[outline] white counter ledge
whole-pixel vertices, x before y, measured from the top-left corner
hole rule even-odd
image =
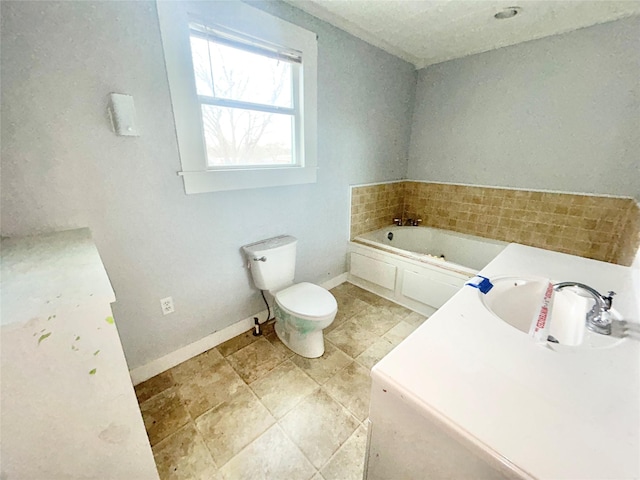
[[[1,478],[14,479],[158,479],[157,472],[110,307],[115,298],[105,270],[87,228],[37,236],[2,239],[2,273],[1,335],[2,383],[1,387],[2,413]]]
[[[424,417],[427,426],[437,425],[438,434],[431,436],[445,442],[452,438],[473,456],[493,465],[494,473],[480,474],[477,464],[468,463],[467,468],[478,473],[475,478],[527,477],[545,479],[623,479],[640,478],[640,351],[638,285],[634,285],[630,268],[515,244],[511,244],[480,273],[489,278],[506,275],[539,276],[554,281],[576,281],[587,284],[601,292],[616,291],[613,307],[628,323],[631,334],[622,342],[612,347],[592,349],[550,348],[536,344],[530,337],[507,324],[485,309],[475,288],[465,287],[401,344],[374,367],[371,414],[372,428],[369,455],[369,478],[383,478],[385,463],[400,447],[383,448],[375,433],[390,428],[386,442],[402,444],[404,438],[409,438],[406,455],[406,462],[420,464],[418,469],[405,468],[406,478],[419,471],[428,478],[429,461],[422,460],[431,453],[420,442],[420,431],[401,431],[403,417],[417,425]],[[397,417],[392,424],[386,420],[391,410]],[[452,455],[450,466],[463,463]]]

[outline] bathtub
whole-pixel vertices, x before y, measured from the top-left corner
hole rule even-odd
[[[358,236],[349,245],[349,281],[359,286],[428,316],[442,305],[462,287],[466,281],[483,268],[505,248],[508,243],[429,227],[405,227],[392,226]]]

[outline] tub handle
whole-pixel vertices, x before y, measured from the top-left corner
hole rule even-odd
[[[266,256],[263,256],[259,258],[254,257],[253,260],[254,261],[266,262],[267,260]]]

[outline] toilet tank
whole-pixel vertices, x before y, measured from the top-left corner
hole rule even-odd
[[[285,235],[256,242],[242,247],[246,255],[251,273],[256,287],[260,289],[275,292],[292,284],[294,279],[295,269],[297,238]]]

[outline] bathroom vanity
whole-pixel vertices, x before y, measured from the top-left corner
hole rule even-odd
[[[1,349],[2,363],[1,416],[2,434],[0,479],[159,479],[110,306],[116,299],[88,228],[37,236],[2,239],[2,306]]]
[[[478,289],[466,286],[402,343],[373,368],[369,435],[365,476],[368,480],[385,479],[463,478],[620,479],[640,478],[640,288],[630,268],[520,245],[511,244],[479,273],[485,277],[544,278],[552,282],[573,281],[584,283],[603,293],[614,289],[613,311],[615,315],[613,336],[605,339],[587,337],[571,346],[549,342],[536,343],[530,335],[504,321],[487,308]]]

